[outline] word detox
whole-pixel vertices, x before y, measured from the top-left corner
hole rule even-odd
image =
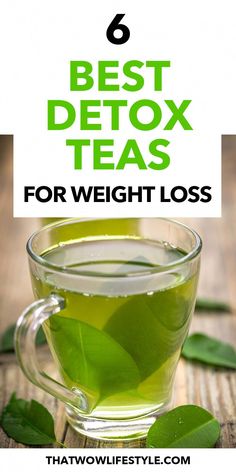
[[[77,187],[71,186],[68,190],[63,186],[56,186],[52,187],[44,186],[37,187],[33,186],[26,186],[24,189],[24,201],[28,202],[34,199],[41,203],[46,203],[50,201],[56,202],[65,202],[70,201],[71,197],[74,202],[78,203],[82,201],[87,202],[91,201],[95,203],[104,202],[108,203],[112,201],[117,203],[132,202],[146,202],[150,203],[153,200],[165,203],[170,202],[181,203],[187,201],[192,203],[199,202],[207,203],[211,201],[212,197],[210,192],[211,186],[192,186],[188,188],[181,186],[176,186],[168,190],[163,186],[158,187],[152,186],[138,186],[134,187],[130,186],[117,186],[112,188],[109,186],[90,186],[86,187],[82,186]]]
[[[70,90],[73,100],[51,99],[47,101],[47,119],[49,131],[64,131],[63,135],[68,132],[65,142],[68,152],[72,159],[74,169],[81,170],[88,166],[94,170],[114,170],[123,171],[130,165],[141,171],[147,170],[156,171],[164,170],[170,165],[171,159],[169,154],[170,134],[173,130],[189,131],[193,129],[189,120],[188,111],[191,101],[188,97],[177,102],[169,97],[163,97],[163,87],[165,76],[169,73],[170,65],[170,60],[148,60],[144,62],[137,60],[129,60],[122,65],[117,60],[99,61],[95,65],[88,61],[77,60],[70,62]],[[150,141],[143,144],[143,133],[149,133]],[[133,98],[137,92],[138,99]],[[123,139],[124,130],[127,135]],[[142,91],[144,96],[139,96]],[[152,98],[148,96],[152,92]]]

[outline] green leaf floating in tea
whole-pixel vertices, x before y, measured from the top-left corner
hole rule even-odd
[[[156,296],[149,296],[147,299],[147,303],[158,321],[169,330],[173,331],[180,330],[184,327],[189,320],[189,315],[193,307],[196,295],[197,277],[194,276],[181,283],[178,283],[170,288],[156,292]]]
[[[48,410],[41,404],[34,400],[28,401],[16,398],[15,393],[11,397],[9,402],[3,410],[1,418],[1,426],[8,435],[15,440],[24,444],[31,445],[45,445],[50,444],[56,441],[54,430],[54,421]]]
[[[194,405],[182,405],[168,412],[155,421],[149,430],[147,438],[147,446],[155,448],[210,448],[214,446],[220,435],[220,427],[219,423],[209,412],[202,408]]]
[[[234,347],[215,338],[206,335],[201,333],[195,333],[187,338],[183,348],[182,354],[185,358],[198,361],[215,366],[231,368],[236,369],[236,351]]]
[[[53,315],[50,319],[51,342],[57,358],[64,372],[71,382],[79,386],[83,386],[90,390],[99,394],[99,400],[119,391],[123,391],[135,388],[139,384],[140,378],[139,372],[137,366],[131,356],[114,340],[106,333],[78,320],[57,315]]]
[[[179,285],[163,291],[155,292],[151,295],[145,294],[136,295],[132,297],[118,309],[114,313],[106,324],[104,330],[124,348],[132,357],[138,366],[142,381],[154,372],[176,352],[180,349],[187,333],[189,322],[189,316],[193,302],[195,291],[195,279],[189,279],[188,281]]]

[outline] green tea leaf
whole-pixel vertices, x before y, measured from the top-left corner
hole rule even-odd
[[[136,295],[120,306],[113,314],[105,325],[104,330],[114,339],[131,355],[138,367],[143,380],[154,372],[175,353],[180,351],[188,330],[191,309],[193,305],[195,294],[195,279],[193,278],[182,284],[173,287],[167,290],[157,292],[152,295]]]
[[[206,335],[201,333],[195,333],[187,338],[182,351],[182,355],[187,359],[199,361],[204,363],[216,366],[236,369],[236,351],[234,347],[215,338]]]
[[[0,352],[13,352],[14,350],[14,341],[15,323],[7,328],[0,338]],[[37,335],[36,344],[39,345],[46,343],[46,339],[43,331],[42,328],[40,328]]]
[[[117,309],[105,325],[104,330],[132,356],[139,369],[142,381],[155,371],[176,349],[172,342],[170,342],[172,353],[168,347],[168,340],[173,337],[156,319],[152,311],[145,302],[143,298],[134,297]]]
[[[48,410],[42,405],[34,400],[28,401],[21,399],[17,399],[15,393],[11,397],[8,404],[5,407],[2,413],[0,421],[1,426],[8,436],[12,438],[16,441],[28,445],[47,445],[56,441],[54,430],[54,421]]]
[[[55,352],[62,369],[62,375],[66,375],[71,386],[81,385],[91,391],[99,393],[99,400],[115,393],[135,388],[139,384],[140,378],[138,369],[132,357],[114,340],[106,333],[76,319],[63,317],[60,315],[53,315],[50,319],[50,331],[51,341]]]
[[[158,419],[156,421],[149,430],[147,438],[147,446],[155,448],[210,448],[214,446],[220,435],[220,426],[218,421],[207,411],[199,406],[191,405],[182,405],[166,413]]]
[[[13,351],[14,349],[14,338],[15,324],[10,326],[9,326],[2,335],[0,339],[0,352],[6,352]]]
[[[228,303],[221,301],[211,299],[199,298],[198,298],[196,302],[196,306],[195,307],[196,311],[204,311],[223,312],[231,312],[231,307]]]

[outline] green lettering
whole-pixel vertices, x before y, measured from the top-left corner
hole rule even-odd
[[[154,69],[154,90],[157,91],[162,91],[162,69],[165,67],[170,67],[170,61],[147,61],[146,63],[146,67],[153,67]]]
[[[104,100],[103,103],[104,106],[110,106],[111,108],[111,129],[114,130],[119,130],[119,110],[121,106],[127,106],[127,103],[129,103],[125,100]]]
[[[101,158],[106,158],[113,157],[113,152],[110,150],[106,150],[106,151],[102,149],[102,146],[113,146],[114,142],[113,140],[94,140],[94,169],[98,170],[99,169],[114,169],[114,163],[105,163],[101,162]]]
[[[71,139],[67,139],[66,141],[66,145],[69,146],[73,146],[74,148],[74,169],[79,170],[83,169],[82,168],[82,147],[90,145],[90,140],[85,140]]]
[[[144,80],[142,76],[138,73],[132,70],[133,67],[140,68],[142,68],[144,64],[143,62],[137,60],[133,60],[125,63],[123,67],[123,71],[126,77],[130,78],[136,82],[133,85],[126,82],[122,87],[124,90],[132,92],[138,91],[142,89],[144,85]]]
[[[71,61],[70,64],[70,90],[73,91],[82,91],[91,89],[93,87],[94,81],[90,74],[92,73],[92,65],[90,62],[84,61]],[[78,69],[80,68],[84,69],[83,70],[79,72]],[[79,80],[80,78],[80,82],[79,84]],[[82,79],[82,84],[81,82]]]
[[[80,105],[80,116],[81,130],[101,130],[101,124],[99,123],[90,123],[87,121],[91,118],[100,118],[100,111],[91,111],[90,112],[89,107],[96,106],[98,106],[97,107],[101,105],[101,101],[97,100],[81,100]]]
[[[191,102],[191,100],[183,100],[183,101],[179,107],[176,106],[173,100],[165,100],[165,102],[169,108],[172,112],[172,116],[171,118],[166,125],[164,129],[167,130],[172,130],[177,122],[179,121],[184,130],[191,130],[193,129],[187,120],[183,115],[184,112]]]
[[[169,155],[164,152],[157,149],[158,146],[162,146],[166,147],[171,143],[167,140],[163,139],[156,139],[150,143],[149,148],[150,153],[154,156],[159,158],[163,161],[159,163],[157,163],[153,161],[148,165],[148,167],[154,170],[161,170],[165,169],[169,166],[170,162],[170,158]]]
[[[132,124],[136,129],[146,131],[151,130],[157,127],[161,121],[162,115],[161,109],[157,103],[151,100],[145,99],[136,102],[131,106],[129,114],[130,120]],[[153,119],[148,123],[141,123],[139,119],[138,118],[138,114],[139,110],[143,107],[148,107],[152,109],[153,113]]]
[[[118,73],[116,72],[107,71],[107,67],[114,68],[119,66],[119,62],[117,61],[99,61],[98,64],[98,90],[101,91],[118,91],[119,89],[119,85],[117,84],[109,84],[107,83],[107,79],[117,79],[118,77]]]
[[[146,165],[144,161],[136,140],[131,139],[129,140],[128,140],[123,151],[117,166],[116,169],[120,170],[125,168],[124,167],[128,164],[135,164],[137,165],[139,169],[147,169]],[[131,153],[132,155],[129,154]]]
[[[76,117],[76,113],[74,108],[72,104],[69,102],[62,100],[48,100],[48,130],[63,130],[68,128],[73,125],[74,122]],[[55,114],[56,108],[60,108],[58,107],[64,108],[67,112],[67,119],[64,121],[60,123],[56,123]]]

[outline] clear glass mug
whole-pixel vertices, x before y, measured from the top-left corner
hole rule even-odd
[[[27,247],[33,290],[36,301],[26,309],[18,320],[15,337],[16,352],[20,365],[28,379],[39,387],[65,403],[68,421],[78,431],[88,436],[103,439],[130,439],[144,436],[156,417],[168,408],[171,400],[175,373],[182,346],[187,335],[195,303],[200,261],[201,239],[193,230],[175,221],[155,218],[117,219],[75,219],[65,220],[42,228],[29,239]],[[41,370],[37,360],[35,342],[37,331],[41,325],[44,329],[60,380],[51,378]]]

